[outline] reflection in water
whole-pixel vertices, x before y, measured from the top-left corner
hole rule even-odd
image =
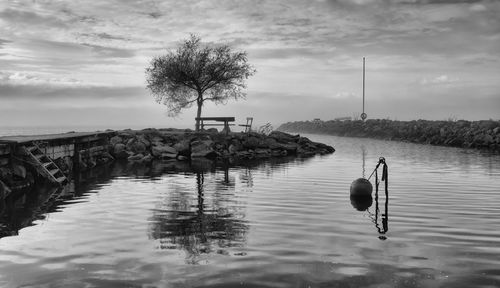
[[[180,161],[154,161],[148,164],[119,161],[106,165],[98,166],[86,171],[74,171],[69,184],[61,188],[44,185],[37,185],[13,193],[0,202],[0,238],[7,236],[18,235],[20,229],[34,225],[34,221],[46,219],[47,213],[60,212],[65,207],[88,194],[98,192],[100,187],[109,183],[116,177],[131,177],[141,179],[157,179],[166,174],[176,175],[183,174],[187,177],[196,178],[197,204],[194,212],[184,208],[174,213],[166,214],[158,213],[153,217],[161,222],[166,219],[166,230],[161,224],[158,231],[166,231],[175,229],[176,224],[180,229],[177,234],[196,238],[195,234],[200,236],[202,240],[214,238],[218,238],[211,234],[220,234],[229,241],[240,242],[248,229],[244,220],[234,220],[235,211],[230,211],[234,203],[230,203],[225,200],[232,197],[226,193],[234,193],[237,175],[241,184],[250,192],[253,185],[252,170],[259,169],[270,176],[274,173],[285,167],[284,163],[292,162],[303,163],[309,158],[294,158],[284,157],[275,159],[259,160],[248,160],[243,162],[223,163],[216,162],[205,159],[198,159],[190,162]],[[173,202],[189,202],[192,189],[185,194],[184,185],[180,185],[178,191],[174,190],[173,194],[185,199],[178,199]],[[207,184],[214,186],[209,189],[214,192],[210,197],[214,200],[208,205],[205,200],[204,189]],[[165,233],[155,233],[153,238],[162,240]],[[211,177],[208,184],[205,178],[208,172]]]
[[[372,174],[369,178],[370,179],[372,175],[375,175],[375,213],[370,212],[369,209],[373,202],[372,196],[368,194],[362,195],[364,194],[354,195],[352,192],[352,185],[351,190],[350,200],[353,207],[359,211],[367,211],[369,214],[379,234],[379,239],[386,240],[387,238],[385,235],[388,230],[388,204],[389,200],[388,189],[388,166],[385,161],[386,158],[380,157],[377,165]],[[384,182],[385,202],[384,209],[384,213],[380,213],[379,204],[379,188],[381,182]],[[378,174],[378,169],[382,164],[382,176],[380,180]],[[364,157],[365,153],[362,153],[363,159],[363,177],[365,173],[364,163],[365,165]],[[362,144],[362,151],[364,152],[364,147]]]
[[[361,146],[360,145],[362,152],[362,178],[363,178],[367,177],[365,175],[365,163],[366,153],[366,149],[364,145],[362,143]]]
[[[75,171],[69,184],[63,187],[56,187],[45,183],[17,191],[9,195],[6,199],[2,200],[0,212],[0,238],[8,236],[18,235],[20,229],[33,225],[33,221],[45,219],[49,213],[59,212],[61,206],[63,206],[67,200],[81,197],[99,185],[108,182],[111,177],[109,165],[103,165],[84,172]]]
[[[376,202],[375,211],[375,217],[373,220],[378,231],[380,235],[378,239],[384,240],[388,238],[385,235],[388,230],[388,203],[389,199],[388,190],[388,166],[385,161],[385,160],[382,156],[379,160],[379,164],[377,164],[377,168],[375,170],[375,204]],[[379,186],[382,181],[384,182],[385,202],[385,206],[384,213],[381,214],[382,227],[380,227],[379,220],[379,216],[380,212],[379,207]],[[383,164],[382,169],[382,176],[379,182],[378,173],[378,168],[380,164]]]
[[[181,186],[176,185],[168,196],[154,211],[150,221],[150,237],[159,241],[159,249],[182,249],[187,252],[187,263],[199,263],[201,255],[215,252],[219,254],[227,254],[224,248],[239,246],[246,242],[246,234],[249,228],[242,208],[228,200],[228,194],[235,194],[235,179],[230,177],[228,166],[223,171],[223,178],[217,178],[216,175],[200,171],[194,172],[196,198],[191,191],[187,191]],[[212,187],[206,190],[206,186]],[[205,193],[212,193],[210,196]]]

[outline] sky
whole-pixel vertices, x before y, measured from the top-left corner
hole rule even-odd
[[[366,57],[365,111],[369,117],[399,120],[500,119],[500,1],[450,0],[268,0],[202,0],[198,1],[122,0],[20,1],[2,0],[0,4],[0,126],[67,125],[126,127],[168,127],[193,128],[196,108],[187,109],[175,118],[168,117],[165,106],[157,103],[146,88],[145,71],[153,57],[166,54],[169,49],[174,49],[193,32],[208,44],[229,44],[235,51],[247,51],[249,63],[258,71],[247,81],[246,100],[230,101],[225,105],[206,104],[202,116],[235,116],[238,123],[244,123],[247,117],[254,117],[256,124],[271,123],[275,126],[288,121],[358,117],[362,111],[362,58]]]

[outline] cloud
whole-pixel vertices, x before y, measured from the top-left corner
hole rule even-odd
[[[91,48],[91,52],[98,57],[103,58],[130,58],[135,56],[135,53],[131,50],[127,49],[113,48],[96,45],[86,44],[81,44],[84,46]]]
[[[44,75],[40,73],[18,72],[12,72],[12,73],[0,71],[0,84],[12,85],[16,86],[21,85],[27,85],[31,86],[44,85],[69,86],[78,85],[83,83],[76,79],[67,77],[59,78],[50,77],[50,75]]]
[[[420,79],[419,83],[423,85],[436,85],[451,84],[459,82],[459,79],[455,77],[451,77],[447,75],[440,75],[435,77],[429,78],[425,77],[421,79]]]
[[[10,24],[11,29],[18,29],[24,27],[36,27],[38,31],[42,27],[48,27],[67,28],[67,26],[64,22],[59,19],[55,17],[41,15],[35,12],[31,11],[26,11],[15,9],[7,8],[7,9],[0,11],[0,19]]]
[[[403,111],[407,102],[413,105],[430,95],[442,97],[448,93],[459,94],[464,104],[474,96],[488,97],[500,89],[498,82],[500,56],[500,1],[353,0],[319,1],[284,0],[268,1],[240,0],[133,1],[129,0],[99,1],[5,1],[0,3],[0,63],[3,72],[0,76],[0,96],[3,105],[23,100],[23,104],[36,106],[42,98],[44,103],[63,106],[74,100],[81,106],[109,105],[121,102],[125,105],[153,102],[144,89],[144,69],[152,57],[174,47],[191,32],[198,33],[206,43],[228,43],[237,49],[247,51],[250,63],[259,71],[248,82],[249,101],[211,110],[216,115],[236,107],[238,113],[247,114],[245,107],[252,107],[262,120],[270,116],[277,120],[304,114],[309,118],[329,119],[328,105],[339,114],[357,110],[361,93],[361,58],[367,56],[367,104],[375,106],[375,102],[394,98]],[[379,105],[382,117],[392,116]],[[255,102],[251,96],[267,94]],[[469,93],[457,93],[457,87]]]

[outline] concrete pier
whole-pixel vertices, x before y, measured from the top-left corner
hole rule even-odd
[[[112,158],[108,153],[108,142],[110,138],[117,134],[115,131],[106,131],[104,132],[73,132],[58,134],[35,135],[7,136],[0,137],[0,198],[5,198],[14,190],[33,184],[34,176],[41,175],[50,176],[50,173],[57,173],[62,172],[66,174],[78,165],[84,168],[89,167],[88,163],[96,163],[95,158],[107,153]],[[38,153],[36,157],[30,153],[35,147]],[[45,177],[51,180],[62,179],[61,175],[57,178],[53,177]],[[44,162],[37,161],[37,158],[41,160],[43,156],[45,158]]]

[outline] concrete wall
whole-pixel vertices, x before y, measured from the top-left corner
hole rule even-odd
[[[67,145],[49,146],[45,147],[40,149],[50,158],[55,159],[63,157],[73,157],[75,152],[75,144],[65,144]]]

